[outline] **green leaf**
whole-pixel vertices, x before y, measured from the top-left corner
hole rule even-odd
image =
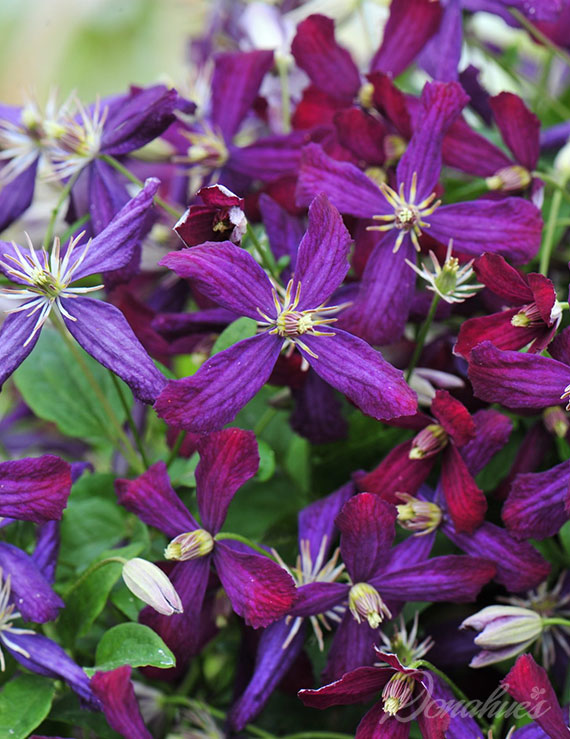
[[[70,506],[64,513],[61,529],[62,545],[62,551],[71,553],[73,566],[76,570],[84,568],[105,550],[114,547],[125,535],[125,524],[126,512],[114,502],[97,497],[75,501],[73,492]]]
[[[245,317],[241,317],[229,324],[219,336],[214,344],[211,352],[211,356],[225,350],[242,340],[251,337],[255,335],[257,328],[257,324],[255,320]]]
[[[63,434],[98,444],[109,440],[112,427],[96,393],[64,340],[57,331],[46,325],[34,350],[14,374],[14,381],[25,401],[39,418],[55,423]],[[122,423],[125,419],[125,414],[109,372],[78,346],[84,361],[99,387],[113,409],[116,417]],[[123,392],[128,404],[132,406],[132,395],[128,387],[123,384]]]
[[[164,669],[174,667],[176,663],[175,657],[160,637],[151,629],[144,625],[136,623],[124,623],[112,628],[104,634],[97,647],[94,668],[89,668],[86,672],[91,675],[96,671],[108,671],[124,665],[135,667],[151,666]]]
[[[12,739],[27,739],[35,728],[48,716],[55,693],[55,685],[53,681],[40,676],[30,675],[21,675],[7,683],[0,694],[0,736]]]
[[[118,562],[109,562],[92,572],[81,575],[65,596],[66,607],[61,614],[58,624],[58,630],[66,643],[71,644],[74,638],[81,637],[88,633],[91,626],[105,606],[112,589],[121,576],[122,564]],[[144,546],[142,542],[118,549],[107,550],[99,557],[98,561],[111,557],[121,557],[128,559],[135,557],[141,552]]]
[[[258,439],[258,444],[260,460],[259,469],[256,476],[256,480],[260,482],[264,482],[270,479],[274,474],[276,465],[275,460],[275,454],[272,448],[264,441],[262,439]]]

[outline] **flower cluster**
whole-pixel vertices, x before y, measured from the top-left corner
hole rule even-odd
[[[0,106],[0,403],[0,669],[7,736],[42,738],[45,732],[132,739],[217,736],[411,737],[570,737],[567,701],[570,670],[570,323],[568,319],[568,213],[567,120],[570,0],[392,0],[383,19],[370,20],[369,47],[353,37],[350,50],[341,41],[345,21],[317,13],[313,2],[214,3],[202,35],[191,42],[193,92],[157,84],[86,104],[74,94],[67,101]],[[502,91],[498,67],[508,68],[516,91]],[[503,702],[477,707],[483,687]],[[367,708],[307,711],[364,702]],[[499,41],[486,35],[490,22],[503,30]],[[360,22],[367,19],[368,3],[359,3]],[[510,39],[527,40],[514,54]]]

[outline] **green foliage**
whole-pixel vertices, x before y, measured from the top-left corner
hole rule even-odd
[[[49,714],[55,693],[55,683],[41,676],[33,675],[20,675],[6,684],[0,693],[0,736],[12,739],[27,739],[31,733]]]
[[[116,626],[107,631],[98,644],[95,657],[95,667],[87,670],[88,674],[92,674],[96,671],[108,671],[124,665],[129,665],[133,667],[152,666],[159,668],[170,668],[175,666],[176,662],[174,655],[159,636],[151,629],[144,625],[136,623],[124,623]]]
[[[212,356],[224,350],[245,339],[255,335],[257,326],[256,321],[247,317],[240,317],[227,326],[218,337],[211,351]]]

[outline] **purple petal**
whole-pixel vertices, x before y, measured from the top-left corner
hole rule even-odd
[[[100,710],[101,706],[91,689],[89,679],[83,669],[76,664],[57,643],[40,634],[15,634],[8,632],[8,644],[3,640],[2,647],[7,649],[18,662],[31,671],[51,678],[64,680],[91,708]],[[28,653],[30,658],[25,656],[19,651],[10,648],[12,644]]]
[[[294,271],[298,247],[304,234],[303,222],[300,218],[292,216],[274,200],[264,193],[259,196],[259,206],[270,244],[274,257],[278,260],[284,256],[290,256],[290,269]]]
[[[326,537],[327,543],[325,554],[330,550],[337,532],[335,525],[335,518],[345,503],[351,498],[355,490],[353,482],[349,482],[331,494],[314,502],[300,511],[298,517],[298,537],[300,546],[302,541],[308,541],[312,560],[315,561],[319,553],[324,538]]]
[[[348,611],[343,618],[335,633],[328,655],[326,667],[322,674],[322,679],[327,683],[338,679],[348,672],[362,666],[371,666],[377,659],[374,649],[379,640],[379,630],[370,628],[367,622],[358,623]]]
[[[566,328],[557,335],[549,347],[549,352],[555,360],[557,360],[567,365],[570,365],[570,327]]]
[[[442,19],[437,32],[427,43],[420,57],[420,63],[433,79],[443,81],[453,81],[458,79],[458,69],[460,58],[463,38],[462,27],[462,11],[460,0],[450,0],[444,10]]]
[[[347,601],[350,585],[333,582],[316,581],[299,587],[297,590],[297,597],[295,602],[290,611],[289,615],[294,616],[307,617],[324,613]]]
[[[99,234],[112,221],[114,217],[129,200],[129,196],[122,178],[110,165],[103,161],[95,159],[89,167],[89,193],[91,224],[95,234]],[[147,204],[150,208],[151,202]]]
[[[384,360],[380,354],[359,338],[335,328],[334,335],[313,336],[308,334],[303,335],[303,342],[316,357],[309,354],[301,347],[300,351],[317,373],[327,382],[342,392],[366,414],[380,420],[413,414],[417,407],[416,395],[404,381],[402,373]]]
[[[475,600],[481,588],[495,576],[495,565],[488,560],[478,557],[447,555],[416,564],[411,568],[389,573],[383,572],[368,582],[377,588],[382,597],[405,601],[443,601],[462,602]]]
[[[425,109],[420,126],[416,131],[397,168],[397,182],[407,184],[406,190],[411,186],[413,174],[417,175],[417,197],[415,202],[420,202],[432,194],[438,182],[442,163],[442,143],[446,132],[468,101],[467,96],[458,82],[434,82],[425,84],[422,94],[421,100]]]
[[[322,15],[314,14],[307,18],[298,25],[296,35],[291,45],[291,51],[299,67],[305,71],[314,85],[328,95],[350,104],[358,92],[360,85],[360,74],[349,52],[338,44],[335,39],[334,26],[333,20]]]
[[[82,263],[73,274],[73,279],[78,280],[86,276],[96,273],[113,271],[129,263],[135,249],[138,245],[145,222],[160,182],[155,178],[149,178],[142,189],[135,197],[128,201],[105,228],[91,241],[83,247],[79,247],[81,254],[86,253]]]
[[[355,739],[409,739],[411,724],[408,722],[404,723],[396,716],[392,716],[384,712],[383,705],[379,700],[364,716],[360,722],[356,730]],[[422,736],[427,737],[431,735],[422,733]],[[441,739],[438,735],[437,739]]]
[[[514,155],[516,160],[524,167],[531,172],[536,168],[540,152],[539,141],[540,121],[526,106],[520,97],[512,93],[504,92],[491,98],[490,102],[496,122],[505,143]]]
[[[483,469],[494,455],[507,444],[512,428],[512,422],[508,417],[492,409],[478,410],[473,416],[476,430],[475,437],[461,448],[461,454],[471,475],[475,476]]]
[[[314,371],[309,369],[306,379],[301,388],[292,388],[291,392],[295,401],[295,408],[290,418],[291,427],[300,435],[315,444],[327,443],[344,439],[347,435],[348,425],[342,414],[342,407],[338,397],[333,388],[321,379]]]
[[[11,600],[24,620],[42,623],[55,620],[64,604],[63,600],[53,591],[49,583],[30,556],[13,545],[2,542],[0,546],[0,566],[4,580],[9,574],[11,578]]]
[[[214,128],[220,130],[225,140],[229,143],[238,129],[245,116],[253,104],[264,76],[273,65],[273,52],[265,50],[257,51],[220,53],[215,58],[215,67],[211,85],[213,93],[212,102],[212,121]]]
[[[484,341],[488,341],[498,348],[505,350],[519,350],[545,333],[545,324],[531,325],[525,327],[512,325],[512,319],[519,313],[520,307],[509,310],[504,310],[495,314],[467,319],[461,326],[457,342],[454,348],[454,353],[463,357],[468,360],[473,348]]]
[[[23,311],[6,316],[0,331],[0,388],[7,379],[32,351],[39,337],[39,330],[30,341],[38,316],[38,312],[31,315]]]
[[[55,575],[60,545],[60,524],[56,521],[50,521],[38,527],[36,532],[37,538],[36,545],[31,556],[37,566],[45,578],[52,584],[55,579]]]
[[[380,568],[395,537],[395,523],[397,512],[394,506],[382,500],[379,496],[368,493],[361,493],[348,500],[334,522],[341,533],[341,555],[353,582],[366,582],[370,576]]]
[[[298,695],[304,705],[320,709],[324,709],[336,705],[346,705],[359,702],[365,702],[377,696],[395,671],[390,667],[360,667],[342,676],[339,680],[315,690],[300,690]]]
[[[203,526],[214,536],[219,532],[225,520],[228,507],[237,490],[256,474],[259,466],[259,456],[257,442],[253,432],[235,428],[230,428],[210,434],[198,444],[200,459],[195,471],[197,502]]]
[[[486,250],[509,257],[513,262],[526,263],[536,255],[540,246],[542,227],[542,219],[539,210],[529,202],[519,198],[509,197],[499,201],[481,199],[477,201],[441,206],[429,218],[429,235],[446,245],[451,238],[457,251],[478,256]]]
[[[484,342],[472,349],[469,367],[469,376],[476,396],[487,401],[498,402],[507,407],[540,409],[552,405],[559,405],[565,388],[570,381],[570,368],[556,360],[541,356],[510,351],[501,351],[488,342]]]
[[[340,212],[369,219],[374,215],[389,214],[392,210],[376,184],[355,166],[348,162],[339,162],[331,158],[316,144],[309,144],[303,151],[296,193],[297,204],[303,206],[309,204],[317,194],[324,192],[330,201]]]
[[[299,246],[294,275],[292,294],[296,295],[297,285],[301,286],[299,310],[316,308],[325,302],[342,283],[349,269],[348,256],[352,239],[336,208],[330,204],[325,194],[320,193],[311,203],[309,210],[308,228]]]
[[[395,494],[404,491],[412,495],[416,493],[422,484],[427,478],[432,468],[436,458],[434,456],[423,459],[411,460],[409,456],[412,446],[412,442],[408,441],[394,447],[380,464],[371,472],[357,478],[358,489],[380,495],[385,500],[394,504],[398,504],[402,502]]]
[[[72,318],[64,316],[65,323],[69,331],[86,352],[92,356],[101,364],[124,380],[139,400],[149,403],[154,402],[166,384],[166,379],[156,367],[138,340],[121,312],[113,306],[102,301],[83,297],[73,297],[61,301]]]
[[[268,380],[282,346],[282,338],[263,333],[242,341],[210,358],[194,376],[169,382],[154,406],[158,414],[170,425],[196,432],[209,432],[220,429],[234,419],[236,415]]]
[[[207,242],[202,245],[170,253],[158,263],[168,267],[181,277],[191,280],[193,285],[202,293],[223,307],[240,315],[244,315],[256,320],[260,320],[259,308],[271,318],[276,317],[271,284],[266,274],[249,253],[228,241],[223,242]]]
[[[229,158],[227,169],[239,174],[254,179],[259,179],[265,182],[272,182],[282,177],[293,176],[298,172],[301,155],[301,147],[308,142],[305,132],[297,131],[287,135],[278,135],[261,138],[244,147],[233,146],[229,147]],[[223,177],[229,176],[227,170]]]
[[[41,524],[51,520],[60,519],[71,490],[71,468],[68,463],[56,456],[47,455],[40,457],[0,463],[0,515]]]
[[[108,672],[97,672],[91,679],[92,690],[103,705],[103,711],[109,725],[126,739],[153,739],[145,726],[135,696],[134,690],[130,679],[132,670],[130,666],[126,665]]]
[[[510,491],[502,511],[502,518],[510,533],[520,539],[534,538],[541,539],[554,535],[570,517],[568,506],[570,502],[569,490],[570,472],[570,461],[566,461],[544,472],[534,473],[524,473],[517,475],[511,485]]]
[[[244,691],[233,705],[228,715],[228,721],[231,728],[235,731],[240,731],[260,713],[270,696],[281,681],[302,650],[305,634],[305,630],[302,626],[286,648],[282,648],[291,630],[293,623],[286,619],[282,619],[266,628],[262,635],[258,646],[254,671],[248,684]]]
[[[485,522],[471,534],[459,534],[448,524],[444,524],[442,530],[460,549],[473,556],[479,556],[483,551],[486,557],[495,563],[497,570],[495,580],[505,587],[509,592],[523,592],[537,587],[548,575],[550,571],[550,565],[529,543],[517,541],[511,537],[507,531],[489,522]]]
[[[470,532],[482,524],[487,508],[487,503],[484,493],[479,489],[471,475],[460,453],[455,444],[449,444],[444,453],[441,475],[442,486],[448,511],[458,532]]]
[[[367,262],[357,297],[352,306],[342,314],[341,321],[344,328],[374,345],[386,345],[398,340],[402,335],[407,319],[416,283],[415,272],[407,265],[405,260],[415,261],[415,250],[408,238],[395,255],[392,251],[393,243],[393,234],[389,232],[378,241]]]
[[[412,62],[431,36],[436,32],[440,23],[442,12],[440,5],[429,0],[394,0],[390,7],[390,16],[384,29],[383,42],[372,60],[371,71],[379,71],[389,73],[394,77],[400,74]]]
[[[0,232],[3,231],[21,215],[30,205],[33,198],[39,158],[36,158],[32,164],[24,171],[1,189],[0,194]]]
[[[116,479],[115,486],[119,504],[138,516],[142,521],[162,531],[168,536],[172,538],[180,534],[197,529],[199,526],[182,502],[172,487],[165,462],[159,461],[151,466],[145,473],[133,480]]]
[[[512,162],[503,151],[489,141],[483,136],[472,129],[461,116],[449,128],[443,142],[443,162],[449,166],[480,177],[489,177],[503,167],[512,166]]]
[[[214,551],[214,560],[217,572],[234,610],[253,628],[265,627],[288,613],[295,599],[295,584],[290,575],[276,563],[263,555],[241,551],[233,547],[226,541],[217,541]]]

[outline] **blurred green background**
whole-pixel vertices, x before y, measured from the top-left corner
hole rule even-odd
[[[186,82],[187,70],[184,63],[188,37],[199,32],[208,8],[208,0],[0,0],[0,102],[20,105],[31,92],[43,103],[50,88],[56,86],[60,92],[60,100],[74,89],[82,99],[91,100],[98,94],[102,96],[123,91],[130,83],[145,84],[170,81],[182,88]]]

